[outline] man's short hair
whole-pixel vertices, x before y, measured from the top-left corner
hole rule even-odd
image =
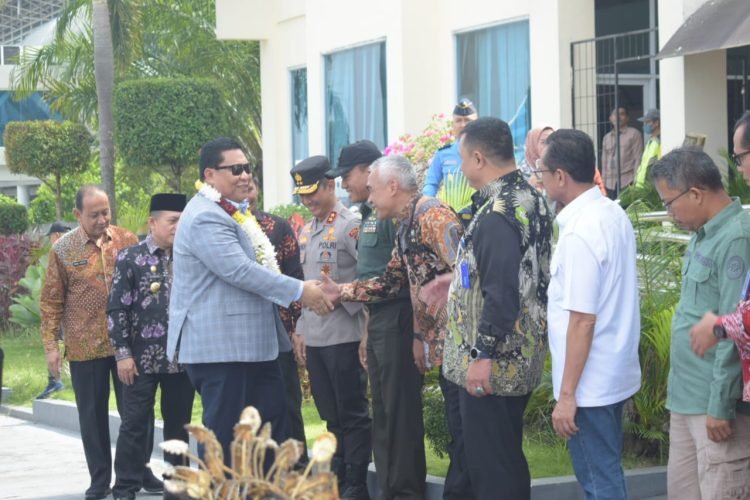
[[[514,151],[513,138],[509,126],[505,121],[492,117],[482,117],[467,124],[462,133],[462,144],[465,149],[470,150],[478,150],[491,161],[498,163],[505,163],[514,160]]]
[[[750,110],[744,112],[744,113],[735,124],[734,130],[735,134],[743,125],[745,127],[742,134],[741,139],[741,143],[744,148],[750,148]],[[735,154],[737,153],[735,150]]]
[[[587,134],[579,130],[571,129],[560,129],[549,135],[543,157],[543,163],[549,170],[564,170],[578,183],[592,183],[595,175],[596,161],[593,142]]]
[[[415,170],[410,161],[404,155],[390,155],[388,156],[382,156],[373,162],[370,166],[371,173],[378,172],[380,182],[384,184],[392,179],[396,180],[400,189],[409,192],[414,192],[419,189]]]
[[[238,149],[244,151],[242,145],[235,139],[227,137],[219,137],[203,145],[200,150],[199,171],[201,180],[205,180],[205,172],[206,168],[212,168],[220,165],[223,160],[223,156],[224,152]]]
[[[84,210],[83,209],[83,201],[86,196],[93,193],[98,192],[106,193],[103,186],[96,184],[85,184],[80,187],[76,193],[75,198],[75,208],[80,211]]]
[[[719,169],[707,153],[696,148],[684,147],[673,150],[664,156],[653,165],[650,172],[650,179],[655,183],[659,180],[664,180],[670,189],[682,191],[687,190],[693,187],[716,192],[724,189]]]

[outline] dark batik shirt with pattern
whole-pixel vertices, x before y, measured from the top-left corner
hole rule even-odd
[[[402,287],[409,286],[414,313],[414,331],[429,345],[429,362],[434,366],[441,365],[443,356],[443,342],[445,338],[447,318],[445,307],[431,311],[419,297],[421,287],[438,276],[452,271],[459,242],[463,233],[463,227],[456,213],[449,206],[434,198],[416,195],[398,218],[396,244],[385,272],[382,276],[342,285],[342,301],[370,302],[397,297]]]
[[[296,235],[289,222],[281,217],[257,210],[253,210],[254,215],[275,249],[277,261],[282,274],[304,281],[304,276],[300,258],[299,246]],[[301,302],[293,302],[289,308],[279,307],[279,313],[286,330],[290,337],[294,334],[297,322],[301,314]]]
[[[168,304],[172,278],[171,273],[171,256],[157,246],[150,235],[143,241],[121,251],[117,257],[107,311],[107,327],[117,361],[130,357],[134,359],[140,374],[176,373],[180,371],[179,366],[169,360],[166,354],[168,323]]]
[[[539,384],[547,352],[546,304],[550,272],[552,217],[542,195],[525,181],[521,172],[516,170],[492,182],[475,194],[473,219],[461,241],[451,284],[447,309],[449,318],[443,373],[452,382],[464,386],[472,347],[476,346],[491,355],[492,367],[490,380],[494,395],[514,396],[528,394]],[[503,252],[514,253],[517,257],[514,269],[501,269],[478,262],[480,258],[491,259],[501,256]],[[507,301],[507,309],[515,311],[515,317],[507,318],[502,306],[503,300]],[[507,295],[508,285],[502,280],[512,281],[513,297]],[[504,230],[515,232],[509,237],[498,237]],[[463,266],[468,272],[468,280],[460,273]],[[487,245],[481,239],[492,240],[492,245]],[[506,246],[519,244],[520,248],[510,248]],[[479,270],[486,269],[484,277]],[[479,248],[486,253],[480,256]]]

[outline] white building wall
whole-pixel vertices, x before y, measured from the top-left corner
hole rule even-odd
[[[217,0],[217,36],[222,39],[261,39],[261,53],[265,200],[268,208],[291,200],[291,183],[288,173],[292,163],[290,91],[289,69],[307,66],[309,154],[325,154],[325,112],[323,55],[376,41],[386,41],[387,103],[388,142],[407,132],[419,133],[434,113],[450,113],[456,101],[456,69],[455,34],[520,20],[529,20],[532,124],[571,125],[569,45],[571,41],[594,37],[594,0],[534,0],[530,2],[507,0],[467,0],[460,4],[446,0],[284,0],[276,2],[253,0]]]
[[[698,133],[707,135],[704,151],[709,154],[721,168],[725,169],[725,163],[719,154],[719,149],[726,148],[728,134],[727,119],[726,51],[721,50],[701,54],[663,59],[660,64],[660,81],[662,148],[663,154],[681,145],[687,133]],[[706,0],[659,0],[659,33],[660,47],[664,46],[685,20],[703,4]]]

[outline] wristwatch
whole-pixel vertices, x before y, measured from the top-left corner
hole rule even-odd
[[[713,335],[718,339],[726,339],[727,335],[726,330],[723,325],[720,318],[717,318],[717,319],[713,327]]]
[[[480,359],[490,359],[490,355],[480,350],[473,346],[470,352],[470,358],[472,361]]]

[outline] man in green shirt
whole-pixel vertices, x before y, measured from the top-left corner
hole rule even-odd
[[[365,335],[360,345],[360,360],[368,372],[371,387],[373,416],[372,439],[377,478],[382,499],[424,499],[426,471],[421,399],[422,375],[416,365],[412,351],[414,343],[413,312],[408,288],[402,288],[397,298],[368,303],[369,318]],[[367,201],[369,194],[367,183],[370,165],[383,155],[372,141],[362,140],[342,148],[336,169],[329,172],[329,177],[342,176],[342,187],[348,192],[352,203],[361,203],[360,210],[362,217],[358,237],[357,280],[364,280],[383,275],[392,256],[396,235],[396,226],[392,219],[378,219],[375,210]]]
[[[668,474],[668,493],[670,498],[688,499],[729,498],[745,498],[749,487],[750,453],[750,406],[740,402],[742,386],[740,361],[733,343],[724,342],[711,349],[701,359],[691,351],[689,330],[709,311],[722,315],[734,310],[739,299],[750,259],[750,215],[743,210],[739,200],[730,198],[724,190],[719,170],[707,154],[699,150],[677,149],[666,155],[654,165],[650,174],[665,208],[677,225],[693,233],[687,249],[682,271],[681,295],[673,320],[667,407],[671,411]]]

